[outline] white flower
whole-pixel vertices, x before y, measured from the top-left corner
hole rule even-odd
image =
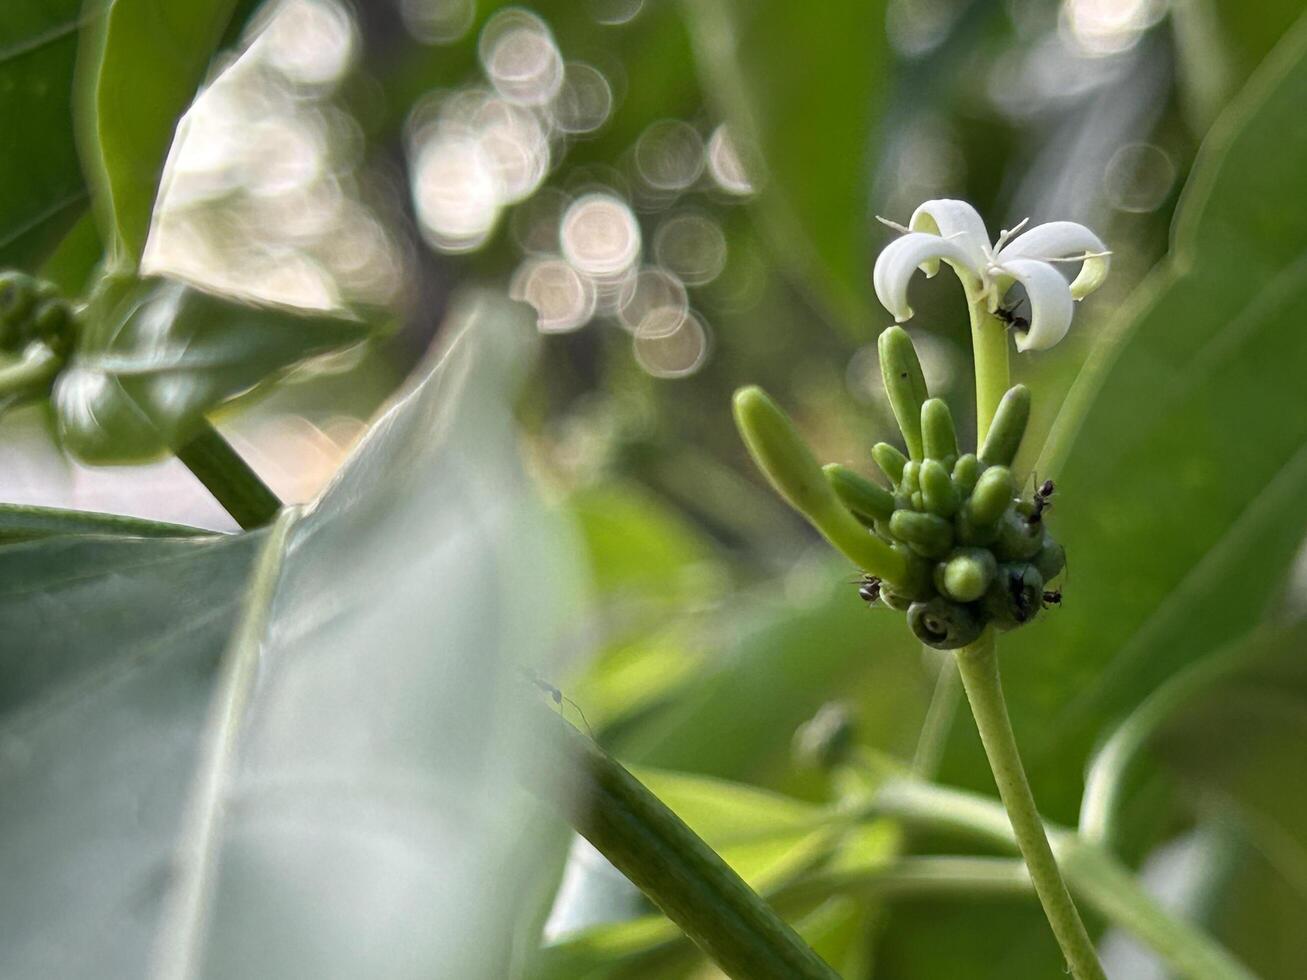
[[[1095,233],[1079,223],[1060,221],[1039,225],[1012,239],[1025,222],[1002,234],[991,247],[983,220],[972,206],[962,201],[944,199],[926,202],[916,209],[907,228],[890,224],[905,234],[885,248],[875,264],[874,285],[878,298],[900,323],[912,318],[913,312],[907,301],[908,282],[919,267],[929,278],[938,272],[941,259],[954,268],[973,302],[983,298],[992,313],[1014,282],[1023,285],[1030,303],[1029,329],[1015,329],[1017,350],[1042,350],[1053,346],[1065,336],[1072,318],[1073,304],[1098,288],[1107,276],[1110,254]],[[1082,261],[1080,272],[1070,285],[1052,262]]]

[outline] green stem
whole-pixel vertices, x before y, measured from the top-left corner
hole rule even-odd
[[[560,808],[573,827],[644,893],[730,977],[746,980],[838,980],[837,975],[714,851],[632,775],[594,743],[558,718],[543,718],[536,748],[548,757],[525,766],[522,775],[529,788]]]
[[[1000,401],[1010,387],[1009,344],[1007,329],[1003,322],[989,312],[984,297],[974,297],[968,291],[975,369],[977,420],[977,448],[983,444]]]
[[[919,735],[910,770],[916,777],[928,780],[934,778],[938,771],[955,716],[960,693],[958,672],[951,657],[929,648],[923,647],[926,654],[940,656],[935,685]]]
[[[1029,869],[1037,893],[1055,937],[1076,980],[1106,980],[1101,965],[1059,869],[1039,815],[1021,761],[1003,697],[993,632],[988,629],[979,641],[956,652],[959,671],[1002,800],[1010,818],[1015,839]]]
[[[200,427],[189,441],[175,449],[175,454],[245,531],[261,527],[271,522],[283,504],[245,461],[207,420],[201,420]]]

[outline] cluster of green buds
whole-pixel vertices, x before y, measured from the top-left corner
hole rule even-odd
[[[752,386],[736,393],[734,404],[737,423],[754,459],[783,497],[868,575],[862,596],[906,613],[911,630],[925,645],[954,650],[974,642],[989,627],[1007,631],[1031,621],[1046,602],[1045,587],[1065,566],[1065,552],[1047,531],[1043,517],[1052,488],[1046,483],[1023,500],[1011,468],[1028,424],[1031,401],[1028,388],[1017,384],[1003,395],[978,453],[961,453],[952,417],[944,401],[930,397],[916,352],[905,330],[892,326],[879,337],[880,365],[888,399],[903,436],[907,454],[884,442],[875,445],[871,455],[888,482],[887,488],[837,463],[821,468],[789,419],[761,389]]]
[[[78,321],[71,304],[61,296],[53,284],[16,271],[4,271],[0,276],[0,380],[5,404],[44,396],[75,344]]]

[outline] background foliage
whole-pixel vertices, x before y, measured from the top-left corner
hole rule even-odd
[[[1094,752],[1124,723],[1137,748],[1112,846],[1176,907],[1211,930],[1262,976],[1296,977],[1304,906],[1301,645],[1304,428],[1297,383],[1307,366],[1299,320],[1307,269],[1307,27],[1298,5],[1154,0],[801,4],[598,0],[507,9],[493,2],[58,3],[10,0],[0,12],[0,260],[83,295],[96,265],[188,280],[207,291],[156,322],[97,320],[72,363],[99,379],[97,410],[75,414],[62,396],[8,415],[0,429],[8,499],[0,525],[0,972],[6,976],[703,976],[712,970],[621,878],[531,805],[512,780],[522,700],[550,702],[609,747],[764,893],[823,869],[873,869],[902,854],[954,853],[962,845],[879,821],[853,829],[831,816],[850,786],[794,758],[794,730],[832,699],[849,706],[866,756],[911,762],[939,671],[894,616],[866,610],[836,563],[750,469],[729,421],[728,394],[743,382],[767,385],[826,457],[868,471],[867,448],[893,430],[875,387],[874,337],[888,320],[867,287],[884,215],[901,221],[925,197],[965,196],[997,227],[1060,218],[1087,221],[1113,246],[1114,274],[1058,350],[1017,360],[1049,445],[1022,467],[1059,484],[1052,520],[1071,557],[1063,604],[1005,645],[1004,680],[1037,798],[1052,819],[1073,824]],[[1062,964],[1030,899],[898,898],[829,893],[786,912],[844,977],[1048,977]],[[222,402],[294,372],[289,383],[218,418],[298,506],[262,532],[198,535],[155,518],[229,529],[211,508],[176,512],[166,470],[101,472],[61,461],[50,441],[88,462],[140,462]],[[642,332],[624,280],[586,266],[586,241],[567,237],[566,207],[595,192],[653,269],[679,276],[686,298],[674,331]],[[914,330],[932,383],[967,430],[966,320],[955,283],[916,285]],[[506,23],[549,42],[524,63],[562,71],[558,91],[538,100],[494,56]],[[973,725],[952,724],[938,767],[944,783],[993,792]],[[1095,922],[1112,976],[1152,976],[1148,954]],[[561,309],[530,277],[545,261],[593,305]],[[22,509],[32,502],[129,512],[137,523]]]

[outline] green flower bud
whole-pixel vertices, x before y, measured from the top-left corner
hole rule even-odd
[[[920,418],[921,408],[928,395],[923,373],[914,347],[907,333],[901,327],[891,326],[881,334],[878,343],[881,372],[886,393],[912,459],[921,460],[924,456]]]
[[[904,467],[908,460],[899,450],[887,443],[881,442],[873,446],[871,454],[875,462],[892,484],[897,485],[901,482]]]
[[[936,459],[928,459],[922,463],[919,477],[924,509],[945,518],[951,518],[957,511],[960,504],[960,499],[948,472],[942,463]]]
[[[998,533],[993,549],[999,559],[1005,561],[1032,559],[1043,547],[1044,529],[1039,523],[1032,524],[1014,510],[1008,510],[998,523]]]
[[[978,480],[981,470],[979,459],[973,454],[965,454],[957,459],[952,468],[952,479],[962,499],[970,496]]]
[[[994,466],[985,470],[980,476],[965,508],[967,519],[974,527],[979,528],[995,524],[1012,503],[1015,489],[1010,471],[1006,467]]]
[[[823,470],[829,483],[842,503],[867,526],[874,526],[877,521],[887,521],[895,510],[895,500],[893,494],[840,464],[828,464]]]
[[[967,515],[967,508],[964,506],[955,517],[955,534],[957,542],[963,546],[988,546],[996,539],[998,531],[998,524],[979,526],[972,524]]]
[[[939,596],[928,601],[914,603],[909,607],[907,616],[909,625],[915,635],[925,644],[934,648],[948,650],[960,648],[975,641],[983,630],[984,624],[972,609]]]
[[[926,509],[923,496],[920,490],[912,492],[910,499],[912,510],[917,511],[924,511]]]
[[[954,535],[952,522],[933,514],[899,510],[894,513],[890,520],[891,533],[914,551],[926,557],[939,557],[947,553],[952,547]]]
[[[1018,384],[1009,389],[1001,399],[979,454],[979,459],[988,466],[1010,466],[1018,451],[1028,423],[1031,404],[1030,392],[1026,386]]]
[[[898,488],[900,493],[909,496],[920,490],[919,476],[921,463],[915,460],[905,463],[901,480]]]
[[[793,741],[793,752],[798,762],[812,768],[828,769],[845,762],[856,743],[856,725],[853,714],[848,705],[840,702],[828,702],[822,706],[812,718],[797,729]]]
[[[754,460],[783,498],[802,514],[843,554],[864,570],[884,580],[901,582],[908,578],[907,559],[867,531],[839,501],[812,453],[784,412],[759,387],[746,387],[737,391],[732,402],[737,426]]]
[[[921,406],[921,422],[924,457],[940,460],[957,455],[957,443],[954,425],[950,410],[945,402],[938,398],[930,398]]]
[[[950,553],[947,559],[936,566],[934,580],[939,591],[949,598],[961,602],[972,602],[984,596],[997,574],[998,565],[991,551],[984,548],[959,548]]]

